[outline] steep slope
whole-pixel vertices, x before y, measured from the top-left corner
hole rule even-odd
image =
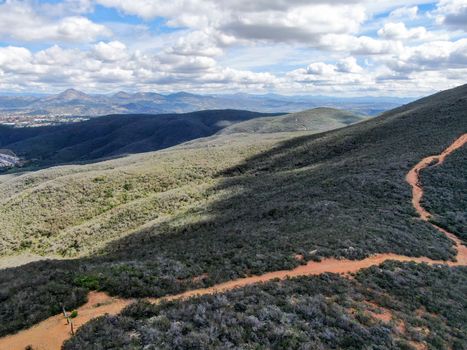
[[[430,220],[440,226],[454,233],[467,244],[467,175],[467,147],[463,147],[446,160],[442,166],[428,168],[422,171],[421,176],[421,180],[424,185],[424,195],[422,199],[422,205],[432,214]]]
[[[4,223],[28,222],[30,214],[40,209],[51,221],[60,219],[60,213],[46,214],[50,208],[58,208],[49,197],[60,192],[60,200],[74,201],[76,207],[105,197],[107,219],[97,223],[132,222],[133,218],[141,219],[146,225],[102,248],[97,255],[77,260],[40,262],[0,272],[2,334],[14,331],[59,312],[61,302],[70,307],[82,304],[87,290],[98,289],[126,297],[160,296],[208,286],[237,278],[296,267],[309,261],[332,257],[337,258],[360,259],[380,252],[442,260],[453,259],[456,254],[451,241],[428,223],[420,220],[411,203],[411,187],[405,181],[406,173],[423,158],[440,153],[466,131],[467,86],[461,86],[389,112],[380,117],[335,131],[266,143],[235,144],[200,148],[180,148],[84,167],[64,167],[55,174],[44,172],[11,179],[1,185],[9,197],[2,200],[5,215],[36,201],[21,221],[12,214]],[[28,236],[7,240],[5,244],[14,245],[18,241],[29,241],[25,246],[50,248],[58,241],[61,249],[76,251],[88,246],[103,230],[97,225],[69,238],[44,231],[29,232]],[[127,197],[133,208],[113,216],[112,211],[121,208],[120,198]],[[160,175],[153,176],[155,167]],[[163,200],[152,195],[164,195]]]
[[[245,133],[269,133],[284,132],[303,131],[322,132],[347,126],[366,119],[366,117],[357,115],[350,112],[329,108],[317,108],[290,114],[282,116],[258,118],[230,126],[220,131],[220,134]]]

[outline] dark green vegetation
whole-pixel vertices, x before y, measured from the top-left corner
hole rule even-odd
[[[38,315],[36,320],[48,316],[41,303],[46,300],[58,305],[64,300],[47,289],[49,282],[42,282],[42,288],[34,288],[39,282],[60,280],[72,291],[84,289],[99,289],[127,297],[160,296],[253,274],[291,268],[300,264],[293,256],[300,253],[308,260],[332,256],[359,259],[374,253],[390,252],[413,256],[426,256],[436,259],[451,259],[455,253],[450,241],[425,222],[420,221],[411,204],[411,190],[404,178],[409,169],[426,156],[440,153],[466,130],[467,85],[426,98],[389,112],[380,117],[335,131],[292,138],[282,142],[258,143],[203,148],[175,149],[158,153],[144,162],[159,170],[148,172],[136,161],[144,158],[130,158],[82,168],[71,176],[72,168],[58,169],[59,175],[48,172],[6,181],[2,188],[12,192],[4,213],[13,213],[5,223],[15,222],[29,203],[43,203],[27,212],[48,215],[47,210],[58,205],[37,199],[57,196],[68,205],[75,198],[82,199],[86,205],[91,199],[104,200],[92,209],[108,205],[95,226],[90,226],[73,241],[45,230],[23,239],[39,247],[42,239],[50,247],[55,240],[66,242],[66,249],[78,251],[101,236],[108,240],[106,228],[114,222],[132,222],[133,218],[146,223],[145,227],[138,226],[134,232],[110,237],[112,242],[101,248],[99,254],[69,262],[61,261],[34,263],[29,266],[0,271],[1,290],[0,323],[4,325],[3,335],[32,323],[27,313],[16,316],[16,324],[11,323],[12,310],[18,307],[16,296],[21,290],[26,290],[19,307]],[[124,192],[133,208],[114,215],[124,197]],[[111,197],[95,197],[95,190],[102,191],[113,190]],[[165,157],[178,160],[175,164],[155,162]],[[153,204],[140,211],[137,200]],[[160,195],[173,200],[159,200],[149,195]],[[60,219],[56,213],[51,218],[51,225]],[[129,163],[123,168],[117,166],[120,161]],[[206,273],[206,278],[192,279]]]
[[[367,117],[359,115],[346,111],[329,108],[317,108],[309,110],[282,116],[257,118],[236,124],[226,128],[221,131],[222,134],[243,133],[271,133],[280,132],[307,131],[322,132],[339,128],[362,121]]]
[[[0,271],[1,276],[0,281],[0,337],[17,330],[34,325],[36,323],[52,315],[58,314],[62,312],[62,305],[68,310],[73,310],[76,306],[86,303],[87,288],[70,288],[73,283],[74,276],[72,272],[75,265],[74,263],[61,262],[59,270],[53,263],[42,262],[23,266],[20,271],[11,270],[4,270]]]
[[[373,267],[359,272],[353,281],[331,274],[299,278],[247,287],[220,295],[211,295],[180,302],[165,303],[157,306],[142,302],[129,307],[119,316],[106,316],[92,321],[78,331],[77,335],[65,343],[64,350],[85,349],[300,349],[414,349],[414,345],[427,344],[429,349],[449,349],[459,350],[467,348],[467,298],[467,268],[430,267],[423,265],[388,262],[378,267]],[[378,318],[383,312],[387,318],[383,321]]]
[[[433,214],[432,221],[442,227],[455,234],[467,243],[467,147],[464,146],[448,157],[442,166],[431,167],[424,170],[421,175],[421,179],[424,186],[424,195],[422,204],[427,210]]]
[[[173,146],[183,142],[212,135],[223,128],[235,123],[267,115],[248,111],[226,110],[213,110],[182,114],[152,115],[114,115],[97,118],[82,122],[71,124],[33,128],[16,128],[0,126],[0,148],[13,150],[17,155],[31,161],[33,165],[43,166],[56,164],[88,161],[128,154],[153,151]]]

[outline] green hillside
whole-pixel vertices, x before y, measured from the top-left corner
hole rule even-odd
[[[220,131],[220,134],[245,133],[271,133],[282,132],[305,131],[322,132],[340,128],[367,119],[368,117],[357,115],[346,111],[330,108],[317,108],[301,112],[289,114],[283,116],[263,117],[235,124]]]
[[[24,251],[70,255],[89,254],[79,259],[38,262],[21,267],[0,271],[0,334],[7,334],[58,312],[62,303],[72,307],[82,303],[88,289],[97,289],[125,297],[161,296],[249,275],[291,268],[310,260],[319,260],[325,257],[360,259],[376,253],[390,253],[450,260],[455,254],[452,243],[427,223],[420,221],[411,204],[411,189],[404,179],[407,171],[427,155],[438,154],[466,130],[467,85],[417,101],[369,120],[334,131],[293,137],[287,133],[277,138],[239,138],[236,142],[202,143],[90,165],[60,167],[7,179],[0,183],[0,215],[3,234],[0,246],[4,255]],[[303,262],[294,258],[298,253],[304,257]],[[447,187],[448,194],[456,189]]]
[[[75,139],[88,137],[92,144],[96,142],[92,135],[103,133],[110,125],[116,125],[128,135],[135,131],[137,123],[142,123],[137,130],[148,128],[149,133],[153,132],[148,123],[162,124],[160,135],[167,133],[166,138],[153,136],[153,140],[164,140],[174,136],[164,123],[164,119],[172,119],[177,126],[184,116],[189,120],[200,119],[205,125],[226,126],[240,118],[255,118],[263,128],[249,132],[263,134],[259,140],[257,136],[229,134],[235,130],[227,126],[228,134],[204,139],[197,139],[176,149],[150,154],[130,157],[88,166],[62,167],[28,174],[0,184],[4,195],[0,202],[0,223],[3,228],[3,234],[0,238],[0,256],[30,252],[43,255],[72,256],[88,254],[103,246],[109,241],[129,234],[144,226],[164,220],[181,210],[199,204],[201,193],[219,183],[218,173],[256,154],[271,148],[280,141],[294,136],[342,127],[346,123],[356,122],[362,118],[346,112],[327,108],[318,108],[313,110],[279,117],[256,118],[259,114],[237,111],[227,111],[224,117],[220,111],[206,111],[190,115],[158,116],[132,116],[96,119],[75,125],[76,130],[68,126],[59,128],[53,133],[69,143],[69,132],[75,133]],[[48,159],[62,159],[63,149],[56,139],[45,148],[52,154]],[[120,132],[105,133],[105,149],[111,150],[113,144],[120,144],[124,141],[116,136]],[[40,151],[40,146],[35,146],[39,137],[33,137],[13,145],[28,145],[36,155]],[[82,144],[66,147],[65,155],[81,154]],[[134,143],[144,144],[139,135],[124,137],[130,141],[125,147],[134,147]],[[89,131],[83,136],[80,132],[91,127],[85,123],[106,125],[103,129]],[[40,136],[40,140],[44,140],[53,135],[47,134]],[[94,157],[86,152],[81,157]],[[239,126],[249,124],[240,121]],[[298,125],[306,125],[305,129]]]

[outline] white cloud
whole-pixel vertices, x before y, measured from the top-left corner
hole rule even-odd
[[[23,41],[54,41],[87,42],[92,41],[99,37],[105,37],[111,34],[109,30],[103,25],[94,23],[87,18],[82,16],[67,16],[60,18],[52,18],[42,15],[27,2],[22,2],[13,0],[0,4],[0,39],[6,40],[9,39]]]
[[[436,18],[438,23],[443,24],[455,29],[459,29],[467,31],[467,0],[441,0],[438,4],[435,12]]]
[[[403,46],[401,42],[390,40],[383,40],[377,39],[367,36],[356,36],[345,34],[337,35],[333,34],[323,35],[318,46],[321,48],[332,51],[338,51],[347,52],[356,55],[379,55],[392,54],[401,52]]]
[[[356,0],[243,0],[229,1],[207,0],[65,0],[61,2],[42,2],[34,0],[0,0],[0,39],[10,47],[0,47],[0,89],[59,89],[71,86],[93,91],[118,89],[218,91],[228,89],[263,91],[272,90],[290,93],[309,92],[331,93],[385,91],[428,91],[431,83],[439,89],[467,79],[466,64],[465,23],[464,18],[467,0],[441,0],[430,18],[420,5],[430,0],[396,0],[392,1]],[[87,17],[96,4],[114,8],[121,12],[121,20],[109,23],[95,23]],[[178,27],[168,33],[155,31],[152,20],[161,16],[164,26]],[[136,25],[126,21],[125,15],[135,15],[143,19]],[[33,41],[50,48],[37,51],[37,45],[27,45]],[[433,25],[433,17],[440,26]]]
[[[378,35],[382,37],[387,39],[400,40],[423,39],[428,35],[427,31],[424,27],[420,27],[412,28],[408,29],[403,22],[394,23],[392,22],[390,23],[386,23],[382,29],[378,30]]]
[[[406,7],[401,7],[394,10],[390,13],[389,18],[394,19],[404,19],[406,18],[412,20],[416,19],[418,15],[418,6],[407,7],[405,6]]]
[[[286,12],[276,11],[248,12],[240,14],[231,14],[230,19],[228,16],[225,22],[220,25],[221,29],[238,37],[253,40],[266,40],[276,42],[302,42],[307,43],[311,46],[318,41],[321,36],[330,33],[339,34],[352,33],[357,32],[366,17],[365,10],[363,7],[356,5],[349,6],[345,5],[334,7],[323,4],[314,4],[293,8]]]
[[[348,57],[343,59],[342,59],[337,63],[336,67],[338,72],[347,73],[359,73],[363,71],[363,69],[359,64],[358,66],[357,60],[353,57]]]
[[[31,52],[25,48],[19,47],[10,47],[0,47],[0,66],[4,73],[14,72],[23,73],[29,71],[30,63],[32,56]]]
[[[467,39],[461,39],[455,42],[447,41],[435,41],[422,44],[418,46],[407,48],[403,54],[385,60],[388,67],[395,71],[400,72],[427,71],[442,71],[446,69],[459,69],[466,68],[467,56]]]
[[[117,41],[113,41],[108,43],[102,42],[97,43],[99,44],[94,45],[94,54],[97,59],[108,62],[113,62],[126,59],[128,58],[127,47],[121,42]]]
[[[167,50],[167,52],[179,55],[190,56],[201,56],[212,57],[221,55],[224,52],[220,46],[224,46],[226,44],[231,44],[235,39],[230,40],[234,40],[229,42],[229,38],[217,32],[205,30],[206,31],[194,31],[178,38],[177,42]]]
[[[45,14],[49,16],[67,16],[71,14],[75,15],[88,13],[92,11],[94,6],[92,0],[64,0],[63,2],[53,3],[39,3],[41,2],[36,3],[36,7],[39,12],[43,15]]]
[[[331,33],[352,33],[358,31],[360,26],[367,17],[365,7],[358,4],[358,1],[320,1],[314,2],[298,0],[292,1],[275,0],[267,1],[236,1],[228,2],[209,0],[176,0],[171,2],[156,0],[135,0],[131,1],[117,0],[97,0],[100,4],[118,9],[128,14],[137,15],[143,18],[148,19],[162,16],[168,18],[168,24],[175,26],[187,26],[191,28],[214,30],[242,39],[253,40],[263,40],[277,42],[309,42],[311,46],[321,35]]]
[[[100,42],[88,50],[66,49],[56,46],[33,53],[26,48],[16,47],[0,48],[0,76],[2,76],[2,87],[7,85],[19,89],[35,86],[45,88],[50,85],[63,88],[71,86],[84,89],[100,90],[115,89],[128,86],[133,89],[138,86],[146,90],[150,86],[159,90],[187,89],[194,90],[224,87],[229,86],[232,90],[246,88],[260,89],[273,86],[279,80],[272,74],[238,70],[231,68],[219,66],[215,60],[210,57],[177,55],[163,52],[158,54],[146,54],[138,51],[129,52],[121,42]],[[24,79],[25,74],[28,78]]]
[[[334,74],[336,68],[334,65],[328,64],[321,62],[316,62],[318,63],[313,63],[309,65],[306,69],[306,73],[311,75],[326,76]]]
[[[185,21],[193,24],[199,22],[199,18],[202,18],[213,11],[214,5],[210,1],[196,0],[175,0],[171,1],[161,0],[134,0],[130,1],[126,0],[96,0],[96,2],[104,6],[116,8],[126,14],[135,15],[145,19],[152,19],[158,17],[168,17],[172,19],[179,18],[181,19],[176,24],[180,24]],[[198,19],[189,21],[188,16],[197,17]],[[175,21],[173,24],[176,25]]]

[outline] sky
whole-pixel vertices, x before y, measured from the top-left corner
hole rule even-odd
[[[290,95],[373,96],[419,96],[467,83],[467,0],[441,0],[436,2],[419,0],[170,0],[0,0],[0,92],[41,93],[55,93],[68,88],[74,88],[91,93],[99,93],[147,91],[162,92],[186,91],[198,93],[277,93]]]

